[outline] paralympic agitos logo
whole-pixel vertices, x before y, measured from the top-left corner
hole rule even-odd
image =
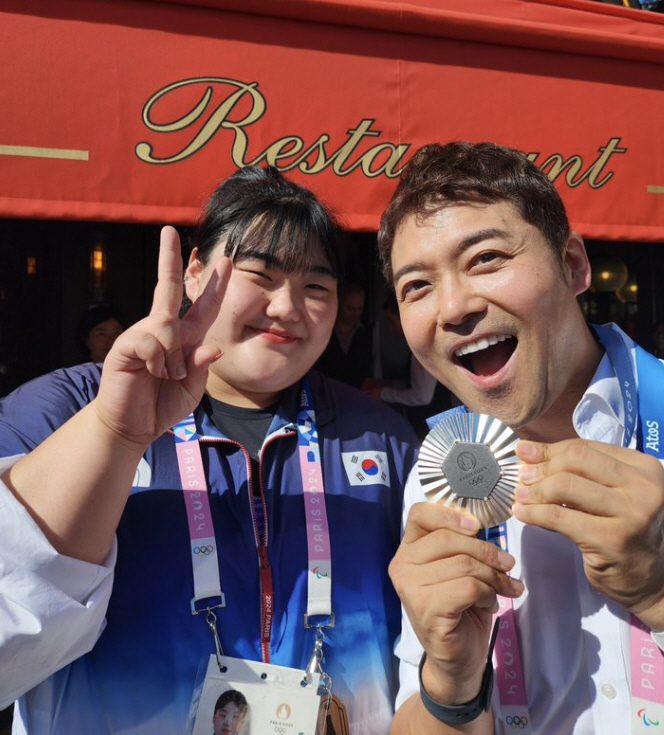
[[[230,158],[236,167],[266,163],[284,172],[296,169],[305,174],[314,175],[329,169],[338,176],[343,177],[357,171],[369,178],[381,176],[394,179],[399,176],[406,162],[412,143],[381,141],[382,131],[375,127],[376,119],[362,117],[354,127],[340,133],[321,132],[315,140],[306,140],[298,134],[287,134],[274,140],[261,150],[257,150],[250,138],[253,126],[259,126],[266,116],[267,102],[257,83],[211,76],[176,81],[156,91],[146,102],[142,111],[143,124],[154,135],[151,139],[138,142],[135,148],[135,155],[145,163],[162,165],[177,163],[200,153],[220,131],[231,131]],[[615,176],[610,167],[613,157],[627,152],[619,137],[610,137],[606,143],[598,147],[596,158],[573,154],[530,152],[525,154],[554,181],[563,175],[566,185],[573,188],[585,184],[593,190],[604,186]]]

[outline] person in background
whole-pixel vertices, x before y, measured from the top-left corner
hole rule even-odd
[[[77,345],[88,361],[102,363],[106,357],[116,339],[124,330],[123,324],[116,311],[109,305],[100,304],[91,306],[81,318],[77,327]]]
[[[411,354],[409,362],[409,379],[407,384],[395,381],[383,382],[372,380],[367,382],[363,388],[364,392],[376,399],[407,406],[418,406],[429,405],[433,398],[437,382],[421,365]],[[383,308],[390,330],[397,335],[403,335],[396,298],[392,296],[386,300]]]
[[[363,384],[362,390],[374,399],[381,400],[391,405],[409,419],[420,439],[424,438],[428,431],[426,417],[450,407],[452,400],[448,390],[438,382],[411,353],[408,364],[409,375],[407,381],[370,379]],[[404,337],[396,298],[392,294],[385,302],[383,308],[390,330],[393,334]]]
[[[570,229],[564,205],[549,178],[518,151],[490,143],[453,143],[422,147],[411,160],[382,219],[378,242],[387,278],[394,284],[404,332],[416,358],[460,399],[468,411],[487,414],[512,427],[520,439],[515,449],[520,465],[511,517],[502,525],[480,533],[478,520],[454,505],[427,502],[417,471],[411,474],[406,491],[404,536],[389,571],[406,611],[398,651],[401,683],[392,735],[494,734],[521,731],[539,735],[581,735],[640,732],[660,721],[664,691],[664,446],[662,442],[664,364],[637,346],[616,325],[588,326],[576,298],[589,287],[591,271],[581,236]],[[493,629],[499,633],[493,657],[490,642]]]
[[[339,295],[339,311],[330,340],[325,350],[316,364],[316,368],[328,376],[359,388],[371,372],[372,358],[372,339],[370,331],[363,325],[361,320],[365,305],[365,290],[360,284],[351,282],[342,286]]]
[[[162,229],[157,285],[150,314],[119,336],[102,365],[89,363],[55,372],[24,385],[0,403],[0,590],[0,708],[18,697],[15,729],[28,735],[112,734],[183,735],[200,670],[220,646],[225,656],[306,671],[322,635],[322,665],[332,682],[332,696],[345,708],[353,735],[383,735],[389,727],[398,682],[393,647],[400,628],[400,604],[386,571],[399,542],[403,486],[416,457],[416,439],[408,423],[388,408],[311,369],[327,344],[336,318],[338,281],[342,274],[339,226],[315,196],[271,168],[248,166],[217,187],[193,233],[184,280],[179,236],[172,227]],[[184,289],[193,305],[180,317]]]

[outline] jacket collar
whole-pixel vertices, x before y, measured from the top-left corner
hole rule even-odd
[[[272,421],[266,438],[285,432],[295,431],[297,427],[296,423],[300,403],[299,399],[301,387],[301,381],[285,389]],[[329,386],[318,372],[312,370],[309,374],[312,391],[315,397],[315,408],[318,425],[323,426],[333,420],[335,413],[329,394]],[[214,424],[200,403],[194,412],[197,429],[201,440],[230,440]]]

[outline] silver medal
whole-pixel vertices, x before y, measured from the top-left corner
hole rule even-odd
[[[515,454],[515,449],[518,438],[512,430],[500,421],[484,414],[458,412],[443,418],[428,434],[421,447],[418,462],[418,472],[420,481],[428,500],[442,502],[447,505],[456,505],[472,513],[479,521],[482,527],[487,528],[500,524],[510,517],[517,480],[519,461]]]

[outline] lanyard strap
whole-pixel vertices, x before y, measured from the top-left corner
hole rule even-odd
[[[607,326],[592,325],[608,356],[619,383],[624,407],[624,427],[623,446],[628,447],[636,431],[636,443],[639,450],[664,460],[664,447],[660,438],[664,420],[664,406],[658,393],[664,379],[664,364],[637,345],[632,345],[622,333]],[[648,732],[650,727],[664,722],[664,656],[650,635],[650,631],[636,616],[630,615],[631,730],[633,734]],[[506,725],[512,729],[517,728],[526,735],[531,732],[531,725],[522,659],[517,635],[513,599],[499,597],[499,630],[495,653],[497,681],[501,706]],[[507,551],[507,529],[504,523],[485,532],[486,539]],[[632,361],[632,348],[635,356]]]
[[[637,345],[633,345],[636,371],[631,356],[632,345],[623,334],[607,326],[593,326],[605,349],[619,380],[625,414],[625,433],[623,445],[628,447],[635,431],[637,448],[662,460],[664,456],[660,439],[660,427],[664,426],[662,401],[658,393],[664,379],[664,367],[660,361]],[[632,696],[631,701],[631,730],[633,734],[647,732],[649,727],[664,724],[664,658],[661,651],[652,638],[649,630],[636,616],[630,615],[630,664]]]
[[[187,515],[190,540],[194,588],[194,596],[191,602],[192,612],[195,614],[201,611],[196,603],[209,598],[218,598],[220,602],[212,607],[225,606],[225,599],[221,588],[217,549],[208,493],[199,440],[193,414],[190,414],[187,418],[177,424],[173,429],[177,459]]]
[[[304,627],[332,627],[334,623],[331,600],[331,546],[325,499],[318,431],[309,380],[305,377],[302,382],[297,423],[298,430],[299,454],[306,522],[308,555],[308,592]],[[193,614],[225,606],[225,596],[221,589],[218,553],[205,474],[194,416],[191,414],[173,428],[177,460],[185,501],[190,539],[194,594],[191,604]],[[261,635],[263,657],[268,658],[274,613],[272,572],[267,556],[267,544],[260,542],[257,538],[261,584],[263,592]],[[323,622],[309,623],[308,616],[324,616]],[[210,604],[210,598],[216,598],[216,604]]]
[[[636,344],[630,344],[625,335],[607,326],[592,325],[601,341],[618,378],[622,395],[625,415],[625,434],[622,446],[628,446],[636,429],[637,433],[637,448],[641,451],[656,456],[659,460],[664,460],[664,447],[660,439],[660,431],[664,424],[664,403],[661,399],[661,386],[664,379],[664,365],[655,357]],[[636,373],[631,355],[632,348],[634,349]],[[635,377],[635,373],[638,378],[638,385]]]
[[[317,623],[316,627],[328,627],[334,624],[331,597],[331,586],[332,576],[330,535],[326,509],[318,429],[308,376],[302,382],[300,397],[300,409],[297,420],[300,466],[305,509],[308,553],[308,580],[307,609],[304,619],[306,627],[310,627],[309,616],[324,616],[329,619],[323,623]]]
[[[520,646],[517,633],[514,601],[510,598],[498,596],[499,609],[494,618],[494,625],[498,624],[498,631],[494,653],[496,674],[502,718],[510,730],[517,730],[525,735],[531,735],[532,729],[524,676],[524,671]],[[508,547],[507,538],[507,527],[505,523],[484,531],[485,539],[507,552]]]

